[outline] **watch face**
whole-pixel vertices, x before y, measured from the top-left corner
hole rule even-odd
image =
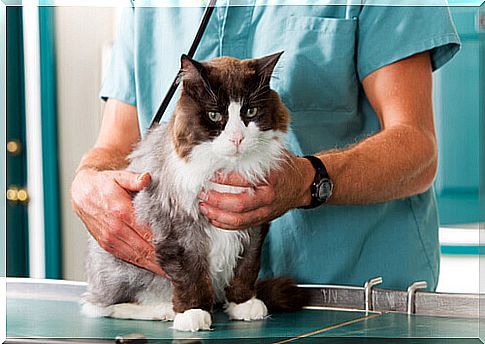
[[[333,187],[332,182],[327,178],[322,178],[324,179],[320,180],[317,186],[317,195],[316,195],[319,200],[323,202],[325,201],[331,196]]]

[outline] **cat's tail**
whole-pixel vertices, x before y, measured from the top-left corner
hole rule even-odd
[[[294,281],[289,278],[276,278],[267,280],[259,281],[256,284],[256,297],[264,302],[269,311],[280,311],[291,312],[300,310],[306,303],[307,299],[301,289],[297,287]]]

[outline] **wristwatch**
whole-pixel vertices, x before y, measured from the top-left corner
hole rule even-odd
[[[317,207],[324,203],[331,197],[333,189],[333,183],[329,175],[325,166],[322,161],[318,158],[314,156],[304,156],[304,158],[308,159],[314,168],[315,170],[315,176],[313,182],[311,186],[311,193],[312,199],[310,204],[301,208],[308,209]]]

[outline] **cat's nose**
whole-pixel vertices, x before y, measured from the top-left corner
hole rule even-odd
[[[236,135],[229,138],[229,141],[233,143],[237,146],[239,146],[242,142],[244,138],[242,135]]]

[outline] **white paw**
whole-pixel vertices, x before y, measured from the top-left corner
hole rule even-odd
[[[95,318],[96,317],[102,317],[109,316],[110,312],[109,307],[102,306],[94,304],[88,302],[84,302],[81,307],[81,313],[86,316]]]
[[[174,320],[173,328],[179,331],[189,331],[193,332],[201,330],[210,330],[211,323],[211,316],[208,312],[201,309],[190,309],[182,313],[177,313]]]
[[[86,302],[82,306],[81,312],[88,317],[110,317],[124,319],[156,320],[173,320],[175,315],[171,302],[167,302],[154,305],[143,305],[128,303],[116,304],[104,307]]]
[[[242,320],[247,321],[264,319],[268,315],[268,311],[266,306],[262,301],[253,297],[249,300],[241,304],[237,304],[232,302],[227,305],[226,312],[231,320]]]
[[[157,308],[156,312],[160,314],[160,317],[157,319],[163,320],[170,321],[174,320],[175,314],[175,312],[173,310],[173,306],[171,302],[167,302],[169,303],[163,303],[159,306]]]

